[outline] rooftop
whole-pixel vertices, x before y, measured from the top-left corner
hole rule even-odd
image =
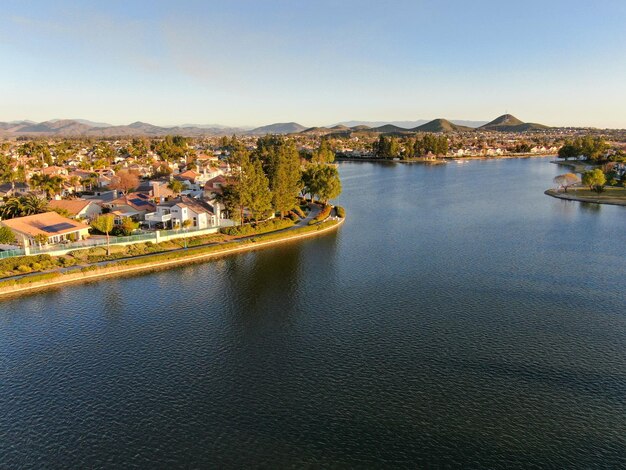
[[[88,229],[89,226],[71,219],[62,216],[55,212],[47,212],[45,213],[11,219],[1,221],[1,224],[6,226],[15,231],[34,237],[38,235],[43,234],[49,237],[74,232],[81,230]]]

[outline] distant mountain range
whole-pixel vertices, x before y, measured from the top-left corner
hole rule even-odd
[[[409,121],[347,121],[338,123],[337,125],[342,125],[351,128],[358,126],[366,126],[370,128],[375,128],[387,125],[393,125],[406,130],[410,130],[428,123],[433,122],[426,119],[419,119],[421,120]],[[463,126],[477,128],[487,123],[487,121],[457,120],[450,120],[452,123]]]
[[[141,136],[154,137],[177,134],[194,137],[236,134],[243,134],[249,131],[249,128],[235,128],[224,126],[195,126],[191,125],[168,127],[158,126],[138,121],[127,125],[113,125],[80,119],[56,119],[39,123],[31,121],[0,122],[0,136],[48,136],[71,137],[116,137]]]
[[[243,135],[287,134],[303,133],[316,135],[363,133],[405,134],[411,132],[459,132],[482,131],[524,132],[548,129],[548,126],[534,123],[525,123],[508,113],[490,122],[448,120],[440,118],[430,121],[395,121],[390,123],[378,122],[350,121],[329,126],[307,128],[295,122],[277,123],[251,129],[224,126],[216,124],[210,125],[187,124],[170,127],[158,126],[139,121],[126,125],[113,125],[81,119],[55,119],[39,123],[27,120],[6,122],[0,122],[0,135],[5,137],[16,136],[102,137],[120,137],[137,136],[156,137],[177,134],[193,137],[230,135],[234,134]]]
[[[480,129],[493,131],[514,132],[524,132],[538,130],[548,129],[548,126],[534,123],[526,123],[509,114],[505,114],[486,124],[480,127]]]
[[[439,118],[424,124],[413,129],[414,131],[419,132],[462,132],[474,130],[476,128],[469,126],[461,125],[445,119]]]
[[[255,135],[278,134],[287,134],[298,133],[303,131],[307,129],[306,127],[294,122],[290,122],[288,123],[277,123],[265,126],[260,127],[250,130],[245,133]]]

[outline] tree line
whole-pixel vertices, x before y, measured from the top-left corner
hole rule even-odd
[[[430,154],[435,156],[446,155],[449,150],[449,142],[447,137],[443,135],[425,134],[424,135],[415,137],[410,137],[403,139],[393,136],[389,136],[381,135],[372,145],[373,154],[380,158],[390,159],[397,158],[413,158],[426,156]]]
[[[588,135],[588,136],[579,137],[565,141],[564,145],[559,149],[558,156],[566,160],[570,158],[577,158],[581,156],[593,161],[601,161],[605,160],[606,153],[610,147],[606,141],[601,137],[593,137]]]
[[[273,212],[279,213],[281,218],[296,206],[298,197],[307,194],[325,203],[339,195],[341,191],[341,184],[337,168],[328,163],[334,159],[334,154],[323,141],[319,148],[314,151],[310,160],[301,158],[294,141],[281,136],[269,135],[258,139],[255,150],[250,150],[234,136],[228,143],[230,153],[228,160],[231,170],[231,175],[222,195],[221,200],[232,218],[243,221],[246,211],[252,220],[256,221],[266,218]]]

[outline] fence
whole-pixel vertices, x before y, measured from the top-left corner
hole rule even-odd
[[[173,239],[184,238],[199,236],[218,232],[221,226],[228,226],[234,224],[230,221],[224,220],[220,226],[215,226],[208,228],[190,228],[184,229],[164,230],[153,232],[146,232],[139,234],[127,236],[110,236],[110,245],[124,245],[148,241],[156,243]],[[94,247],[107,245],[107,241],[106,237],[97,237],[75,242],[60,244],[47,245],[37,246],[38,245],[31,246],[26,250],[20,249],[5,251],[0,251],[0,259],[18,256],[44,254],[61,255],[76,250],[93,248]]]
[[[18,256],[23,256],[26,252],[22,249],[18,249],[16,250],[0,251],[0,259],[8,258]]]
[[[67,251],[90,248],[98,246],[106,245],[107,241],[106,237],[101,237],[99,238],[90,238],[86,240],[76,242],[61,244],[34,246],[29,247],[30,254],[38,254],[49,253],[59,251]],[[110,236],[110,244],[126,244],[144,241],[156,241],[156,233],[148,233],[146,234],[142,234],[118,237],[114,236]]]

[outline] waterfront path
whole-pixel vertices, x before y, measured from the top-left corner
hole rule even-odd
[[[262,236],[266,236],[298,230],[309,226],[309,221],[313,220],[320,212],[320,206],[312,205],[308,215],[297,224],[291,227],[259,235],[254,235],[233,239],[228,241],[177,249],[125,258],[121,258],[88,264],[82,264],[50,271],[33,273],[3,279],[0,281],[13,281],[24,278],[35,277],[48,273],[58,273],[64,276],[60,279],[55,278],[48,281],[35,280],[30,284],[26,282],[0,289],[0,296],[49,287],[68,283],[95,279],[130,272],[138,272],[207,259],[228,254],[256,249],[266,246],[313,236],[335,229],[345,221],[336,217],[328,217],[338,223],[315,230],[297,233],[292,236],[264,241]],[[188,251],[189,255],[156,261],[148,261],[144,264],[129,266],[115,266],[120,262],[163,255],[165,256],[184,251]],[[198,252],[206,247],[224,245],[224,249],[211,252]],[[89,268],[87,272],[83,270]],[[255,243],[246,243],[252,241]]]

